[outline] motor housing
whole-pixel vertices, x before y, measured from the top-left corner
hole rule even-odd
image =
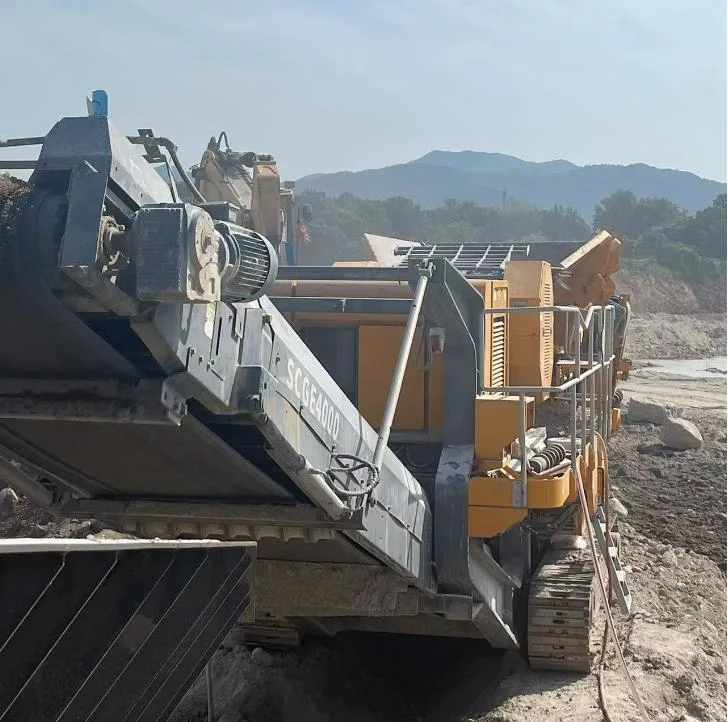
[[[272,246],[264,236],[234,224],[213,220],[208,212],[194,205],[183,203],[164,203],[145,206],[139,209],[132,224],[129,247],[136,269],[136,294],[139,300],[163,302],[178,301],[196,303],[207,303],[221,300],[232,301],[251,301],[264,294],[275,279],[278,266],[277,256]]]

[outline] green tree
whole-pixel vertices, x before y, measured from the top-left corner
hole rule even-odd
[[[539,212],[541,233],[548,241],[586,241],[590,235],[590,228],[574,208],[566,208],[556,205],[551,209]]]
[[[483,243],[524,242],[570,240],[587,240],[590,234],[589,227],[576,211],[556,206],[547,210],[540,210],[526,203],[511,202],[506,209],[480,206],[470,201],[446,200],[441,207],[425,210],[407,198],[397,197],[381,201],[360,199],[350,194],[343,194],[337,198],[331,198],[319,192],[307,192],[298,195],[298,202],[312,204],[313,220],[309,225],[311,242],[298,241],[298,257],[301,264],[327,265],[336,260],[360,260],[365,256],[361,238],[365,232],[421,241],[458,243],[479,242]]]
[[[689,216],[686,211],[680,209],[677,205],[665,198],[661,197],[654,197],[640,199],[637,209],[638,222],[642,228],[641,233],[657,227],[673,226],[681,223],[687,220]]]
[[[424,227],[424,215],[421,208],[410,199],[402,197],[394,197],[383,201],[383,210],[395,237],[399,237],[407,239],[414,239],[421,235]]]
[[[619,190],[595,205],[593,224],[593,231],[609,230],[629,238],[635,238],[639,233],[636,222],[636,207],[638,202],[636,196],[630,191]]]
[[[694,217],[677,227],[673,235],[675,240],[685,245],[695,247],[705,256],[710,258],[725,259],[726,255],[727,231],[727,211],[726,194],[721,194],[715,198],[711,206],[697,212]]]
[[[684,221],[688,218],[687,213],[666,198],[647,198],[639,199],[630,191],[618,190],[595,206],[593,225],[593,231],[609,230],[626,239],[635,239],[654,228],[674,225]]]

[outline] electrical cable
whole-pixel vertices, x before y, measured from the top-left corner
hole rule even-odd
[[[607,705],[604,687],[604,678],[603,674],[604,668],[604,664],[609,633],[609,628],[608,621],[605,620],[605,624],[603,634],[601,651],[598,669],[598,689],[599,705],[606,722],[614,722]]]
[[[596,574],[598,579],[600,592],[607,616],[607,623],[617,650],[617,655],[626,677],[633,698],[644,720],[650,722],[650,718],[645,708],[625,660],[619,641],[609,605],[608,593],[604,581],[600,567],[593,530],[589,524],[588,540]],[[580,470],[577,464],[575,469],[579,498],[582,510],[587,519],[591,518],[589,512],[586,496]]]
[[[178,158],[176,145],[170,139],[165,137],[143,136],[128,136],[127,139],[132,143],[142,145],[149,143],[153,143],[166,149],[172,161],[182,180],[195,198],[200,203],[207,203],[204,197],[196,187]],[[154,158],[151,162],[161,162],[159,158]],[[159,152],[157,148],[152,154],[155,155]],[[175,182],[174,181],[169,173],[171,182]]]
[[[164,156],[164,163],[168,178],[169,178],[169,186],[172,197],[173,203],[178,203],[179,199],[175,181],[170,168],[169,160]]]
[[[157,138],[156,140],[165,147],[169,154],[174,165],[186,186],[197,200],[202,203],[206,203],[206,199],[204,197],[196,187],[179,160],[177,155],[176,148],[172,142],[165,138]]]
[[[222,131],[219,135],[217,140],[217,144],[218,150],[220,147],[223,139],[224,139],[227,152],[228,151],[230,151],[230,148],[226,131]]]
[[[607,704],[606,695],[604,687],[604,666],[609,638],[609,622],[605,617],[605,623],[602,638],[602,643],[598,668],[598,694],[600,707],[606,722],[614,722]],[[603,455],[604,463],[604,471],[605,487],[608,492],[609,486],[609,477],[608,456],[606,452],[606,444],[600,434],[596,434],[605,452]],[[608,603],[611,604],[613,592],[610,577],[608,591]],[[611,499],[607,498],[606,501],[607,507]]]

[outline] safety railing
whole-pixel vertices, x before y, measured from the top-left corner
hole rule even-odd
[[[569,400],[570,457],[572,469],[577,473],[578,453],[577,439],[581,439],[581,454],[586,450],[588,440],[595,449],[597,431],[606,441],[611,433],[611,413],[613,392],[614,336],[615,308],[606,304],[585,309],[569,306],[494,308],[484,309],[481,318],[482,323],[486,315],[501,314],[551,313],[564,315],[562,347],[565,355],[573,357],[574,363],[571,377],[559,385],[541,386],[515,386],[481,387],[481,392],[517,395],[519,400],[519,432],[520,480],[513,484],[513,506],[521,508],[528,508],[528,451],[526,446],[527,416],[526,397],[533,394],[568,395]],[[582,348],[586,339],[586,355]],[[559,345],[554,338],[554,350]]]
[[[31,146],[36,145],[41,145],[45,142],[45,137],[26,137],[28,138],[0,139],[0,149],[5,148],[14,148]],[[0,159],[0,170],[34,170],[37,164],[37,160],[6,160]]]

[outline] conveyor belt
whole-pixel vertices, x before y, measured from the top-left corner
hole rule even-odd
[[[442,433],[445,444],[425,489],[388,446],[389,421],[377,432],[257,283],[258,295],[231,291],[230,278],[260,278],[260,257],[230,241],[244,231],[202,209],[173,202],[167,185],[105,117],[63,118],[46,136],[32,180],[33,195],[6,250],[0,278],[0,459],[16,478],[55,511],[100,519],[164,537],[259,538],[259,556],[272,564],[269,579],[295,577],[303,595],[319,574],[349,596],[335,608],[374,618],[442,614],[455,633],[476,630],[494,644],[515,647],[512,603],[516,582],[467,533],[467,484],[473,465],[474,399],[484,364],[481,355],[483,298],[447,258],[479,267],[500,266],[523,247],[493,248],[472,260],[465,249],[428,256],[427,264],[384,270],[419,289],[406,315],[412,332],[422,311],[433,325],[448,330],[443,374],[448,391]],[[362,610],[360,588],[371,571],[387,593]],[[311,608],[291,598],[276,610],[280,617],[311,616]],[[402,375],[394,374],[386,418],[396,411]],[[408,334],[399,355],[405,363],[415,333]],[[331,603],[320,583],[321,609]],[[433,506],[440,508],[439,527],[433,521]],[[323,278],[342,269],[323,268]]]

